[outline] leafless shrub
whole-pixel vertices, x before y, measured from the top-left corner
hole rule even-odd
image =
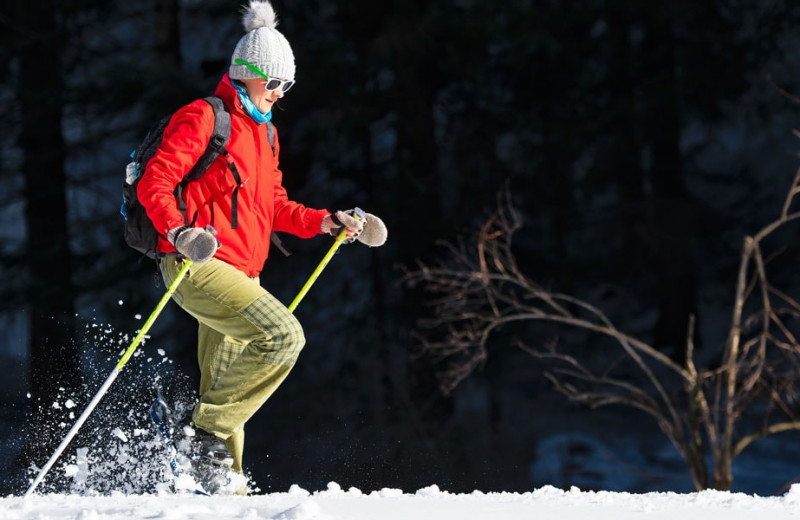
[[[422,351],[445,367],[440,374],[442,392],[449,393],[486,360],[490,337],[507,324],[535,320],[590,332],[611,339],[618,352],[608,351],[606,366],[598,369],[579,354],[569,355],[567,346],[554,342],[541,346],[532,346],[520,338],[515,343],[545,365],[546,375],[556,389],[572,401],[594,407],[617,404],[639,409],[651,416],[686,461],[695,489],[730,489],[732,482],[732,460],[755,440],[783,431],[800,429],[800,423],[794,411],[800,371],[800,347],[787,321],[800,315],[800,303],[769,284],[762,242],[782,226],[800,218],[800,212],[791,212],[792,201],[800,191],[800,174],[798,170],[778,218],[757,233],[744,239],[736,284],[731,324],[715,366],[696,366],[692,329],[687,331],[686,362],[679,364],[647,343],[618,329],[601,309],[581,299],[543,287],[522,272],[512,251],[512,236],[522,227],[507,187],[498,196],[497,209],[469,239],[443,244],[447,253],[434,266],[421,262],[404,273],[403,282],[410,287],[420,286],[432,296],[432,317],[420,321],[418,333]]]

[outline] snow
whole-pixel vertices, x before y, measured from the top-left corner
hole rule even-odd
[[[696,493],[653,493],[637,494],[599,491],[563,490],[548,485],[525,493],[483,493],[451,494],[434,485],[409,493],[394,489],[385,489],[366,493],[354,488],[344,490],[334,482],[325,490],[310,492],[293,485],[288,491],[252,496],[221,496],[175,495],[171,494],[90,496],[57,494],[33,495],[27,498],[11,496],[0,499],[0,517],[7,520],[93,519],[174,519],[215,520],[224,519],[271,520],[502,520],[556,519],[561,520],[613,519],[682,520],[752,520],[757,517],[775,520],[800,518],[800,485],[793,486],[783,497],[767,497],[707,490]]]

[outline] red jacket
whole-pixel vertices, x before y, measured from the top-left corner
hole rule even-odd
[[[232,265],[252,277],[259,274],[268,255],[271,231],[288,232],[307,239],[319,233],[321,221],[329,212],[323,209],[311,209],[289,199],[282,185],[282,173],[278,166],[279,145],[277,131],[274,138],[275,152],[274,156],[269,143],[266,124],[257,124],[244,110],[227,73],[218,84],[215,94],[223,100],[231,113],[231,135],[226,148],[241,177],[238,193],[238,228],[233,230],[231,223],[232,194],[236,184],[225,157],[219,156],[201,178],[188,184],[183,193],[188,223],[180,211],[174,192],[176,186],[203,153],[213,131],[214,116],[212,107],[203,100],[198,100],[178,110],[171,118],[158,151],[148,163],[138,186],[138,196],[155,226],[160,232],[158,252],[174,254],[175,250],[165,237],[170,229],[188,224],[196,214],[194,225],[198,227],[213,226],[221,246],[214,256]]]

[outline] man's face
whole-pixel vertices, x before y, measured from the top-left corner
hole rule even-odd
[[[249,97],[259,111],[263,113],[267,113],[271,111],[273,106],[276,101],[284,96],[284,91],[280,87],[273,90],[266,90],[267,80],[260,77],[255,79],[246,79],[242,80]]]

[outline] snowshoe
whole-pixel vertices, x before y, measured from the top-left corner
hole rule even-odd
[[[191,473],[197,482],[210,494],[215,494],[227,486],[230,482],[230,468],[233,462],[233,457],[225,444],[224,440],[199,428],[193,426],[187,422],[178,431],[179,439],[177,443],[179,453],[185,454],[191,467]]]
[[[199,494],[239,493],[240,488],[246,488],[246,477],[230,470],[233,461],[233,457],[222,439],[191,424],[191,417],[189,413],[181,419],[170,408],[159,390],[156,399],[150,408],[150,415],[167,452],[168,464],[173,476],[172,485],[172,492],[189,491]],[[245,480],[244,486],[239,480]]]

